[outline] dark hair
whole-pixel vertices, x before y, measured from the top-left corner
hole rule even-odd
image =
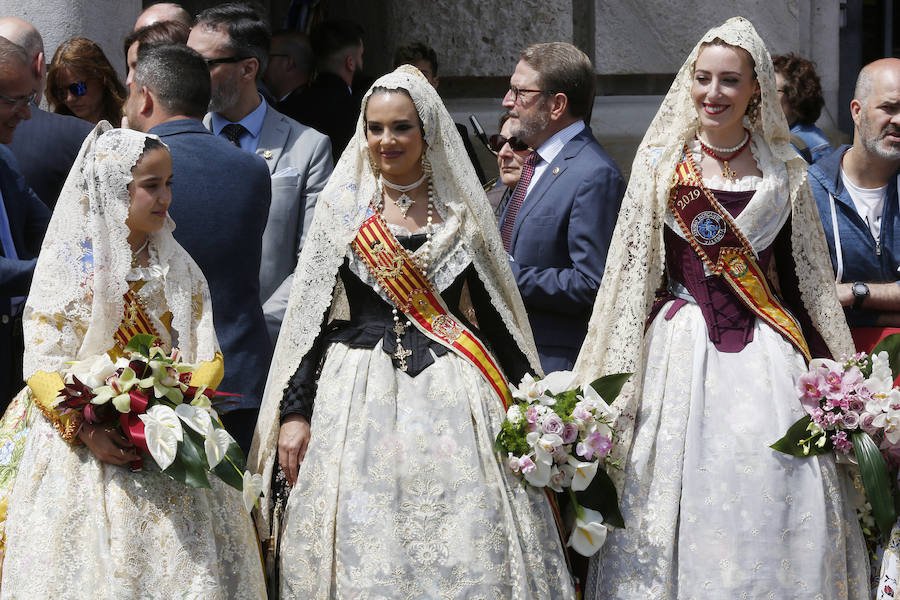
[[[224,30],[228,35],[228,46],[235,56],[249,58],[254,58],[258,61],[257,79],[261,78],[267,67],[271,33],[269,26],[263,17],[263,10],[258,5],[247,3],[226,3],[206,9],[198,14],[195,27],[203,27],[209,30]]]
[[[372,88],[371,92],[366,100],[362,110],[363,123],[364,127],[367,127],[367,109],[369,100],[377,94],[401,94],[410,99],[416,111],[419,127],[424,139],[424,125],[421,116],[418,112],[418,108],[415,106],[415,102],[408,90],[403,88],[390,88],[381,86],[377,86]]]
[[[417,61],[425,61],[431,64],[432,71],[432,76],[436,77],[438,72],[438,62],[437,55],[434,49],[427,45],[420,42],[413,42],[397,48],[394,58],[394,68],[398,67],[404,64],[411,64]]]
[[[139,45],[148,44],[186,44],[188,39],[190,30],[187,26],[180,22],[174,21],[160,21],[131,32],[124,40],[123,45],[123,52],[127,59],[128,50],[136,41]]]
[[[325,20],[313,30],[310,36],[310,40],[315,57],[320,64],[332,58],[337,54],[348,49],[356,49],[362,42],[364,31],[360,25],[352,21],[344,19]]]
[[[162,149],[168,151],[167,147],[160,139],[156,137],[151,137],[146,137],[142,153],[142,156],[150,151]]]
[[[70,115],[74,114],[65,104],[65,95],[60,95],[59,89],[62,70],[72,70],[82,72],[86,78],[100,83],[103,90],[103,104],[101,112],[101,118],[116,124],[121,120],[126,91],[118,76],[99,45],[85,37],[74,37],[62,43],[55,52],[48,70],[46,96],[55,113]]]
[[[501,131],[504,125],[509,119],[511,115],[510,115],[508,111],[504,111],[498,121],[498,132]]]
[[[196,52],[187,46],[179,44],[140,44],[138,51],[138,61],[135,68],[134,83],[139,88],[145,86],[154,93],[157,101],[166,112],[173,115],[184,115],[201,120],[207,111],[211,92],[209,70],[203,58]]]
[[[271,47],[277,48],[279,52],[288,55],[292,60],[296,68],[308,75],[311,75],[314,65],[314,58],[309,38],[306,34],[294,30],[282,29],[272,33]]]
[[[781,91],[789,106],[799,122],[803,124],[813,124],[819,117],[825,103],[819,78],[816,73],[814,64],[808,60],[790,53],[785,55],[777,55],[772,57],[775,71],[785,79]]]
[[[592,64],[586,54],[571,44],[560,42],[533,44],[520,52],[520,59],[539,73],[539,84],[547,96],[559,93],[566,94],[568,104],[567,110],[570,116],[589,121],[593,106],[595,79]]]

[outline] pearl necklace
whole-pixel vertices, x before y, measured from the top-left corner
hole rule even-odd
[[[727,154],[735,152],[738,150],[743,148],[750,138],[750,132],[744,127],[744,136],[738,144],[732,147],[726,148],[717,147],[703,140],[699,135],[699,131],[696,135],[697,139],[700,141],[701,145],[720,154]]]
[[[383,186],[387,187],[393,190],[402,192],[400,197],[394,201],[402,212],[404,217],[415,202],[415,201],[405,193],[419,187],[429,174],[423,171],[422,176],[416,181],[408,185],[398,185],[391,182],[382,176],[381,178]]]
[[[412,254],[413,258],[419,265],[423,272],[427,272],[430,259],[433,233],[434,229],[433,223],[434,207],[434,202],[433,181],[429,176],[428,180],[427,195],[427,204],[425,232],[426,240],[419,252]],[[383,194],[375,209],[383,214],[384,200]],[[401,207],[405,218],[407,213]],[[421,180],[416,185],[421,184]],[[427,176],[427,172],[423,177]]]
[[[750,131],[744,128],[745,135],[741,143],[736,146],[729,148],[719,148],[706,143],[700,138],[699,134],[695,134],[695,137],[699,143],[702,152],[724,164],[722,172],[722,177],[728,179],[733,183],[737,181],[737,173],[730,167],[728,163],[742,153],[749,143],[750,139]],[[728,156],[721,156],[726,153]]]

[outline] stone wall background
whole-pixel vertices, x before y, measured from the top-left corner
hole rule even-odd
[[[846,139],[837,129],[839,75],[840,4],[838,0],[565,0],[553,3],[537,0],[323,0],[327,15],[354,19],[366,28],[365,72],[371,79],[391,69],[396,46],[411,41],[422,41],[434,47],[439,57],[442,96],[457,121],[468,124],[468,114],[475,114],[489,133],[496,131],[496,122],[503,109],[500,104],[521,48],[532,42],[565,41],[575,44],[591,57],[597,72],[598,94],[591,124],[595,134],[627,173],[636,147],[674,75],[693,45],[706,30],[737,14],[750,19],[774,53],[795,52],[816,61],[827,103],[818,125],[836,140]],[[98,42],[124,77],[121,43],[143,6],[153,0],[0,0],[0,14],[20,16],[34,23],[43,34],[48,62],[60,41],[82,34]],[[281,28],[291,0],[258,0],[269,13],[273,29]],[[183,0],[181,4],[193,14],[220,2],[213,0]],[[495,170],[494,157],[485,150],[480,154],[487,169]]]

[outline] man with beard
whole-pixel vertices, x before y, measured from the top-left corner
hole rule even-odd
[[[155,44],[138,41],[125,109],[130,128],[159,136],[168,147],[172,158],[173,180],[173,202],[168,211],[177,225],[174,235],[199,265],[209,284],[217,336],[225,360],[226,375],[219,387],[222,391],[241,395],[233,410],[219,410],[223,424],[246,452],[249,448],[272,354],[272,344],[267,333],[259,293],[259,275],[263,236],[269,212],[271,183],[264,159],[243,151],[208,131],[202,123],[210,98],[210,79],[205,61],[195,52],[182,44]]]
[[[213,133],[265,159],[271,176],[271,205],[264,235],[260,273],[260,292],[267,323],[273,343],[276,339],[287,303],[293,271],[312,218],[317,198],[332,171],[331,146],[326,136],[287,117],[268,106],[257,90],[256,83],[266,68],[271,35],[267,24],[250,5],[229,3],[210,8],[200,13],[188,39],[188,45],[204,58],[209,68],[212,89],[209,111],[203,122]]]
[[[885,332],[884,327],[900,327],[900,205],[898,201],[898,171],[900,167],[900,59],[888,58],[875,61],[864,67],[859,75],[850,108],[855,127],[853,145],[846,145],[809,167],[809,180],[823,224],[837,281],[837,293],[859,349],[868,350]]]
[[[503,105],[509,112],[510,133],[533,149],[524,163],[521,176],[501,218],[501,236],[528,313],[543,368],[546,372],[571,369],[586,334],[592,308],[604,271],[607,252],[624,191],[624,182],[616,165],[595,139],[588,125],[594,98],[594,72],[588,56],[573,46],[565,43],[544,43],[525,48],[510,80],[510,88],[503,100]]]

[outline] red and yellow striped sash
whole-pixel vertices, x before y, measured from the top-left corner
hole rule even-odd
[[[124,304],[124,311],[122,321],[114,334],[115,347],[119,352],[123,351],[133,336],[140,334],[149,334],[154,336],[159,340],[161,336],[153,324],[140,298],[134,288],[130,288],[123,296]]]
[[[452,315],[431,283],[406,250],[400,245],[379,214],[375,214],[364,221],[352,246],[397,308],[427,337],[447,347],[476,367],[492,387],[505,409],[512,400],[506,380],[493,358],[478,338],[462,323]]]
[[[753,249],[732,218],[703,183],[692,157],[685,147],[685,157],[676,168],[675,176],[669,196],[669,207],[687,240],[712,274],[721,275],[742,302],[759,317],[780,333],[809,360],[810,352],[799,324],[773,292],[765,274],[757,263]]]

